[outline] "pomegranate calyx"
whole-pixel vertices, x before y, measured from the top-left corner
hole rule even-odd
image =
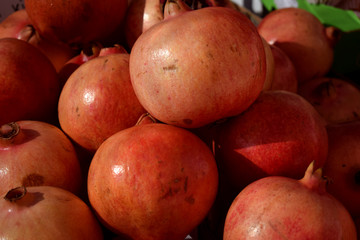
[[[25,42],[30,42],[30,40],[36,33],[35,28],[31,25],[29,24],[25,26],[19,33],[17,39],[27,41]]]
[[[8,140],[12,139],[19,134],[20,130],[20,126],[15,122],[10,122],[12,123],[5,124],[1,126],[0,127],[0,139]]]
[[[157,119],[156,119],[149,113],[145,113],[141,115],[138,120],[136,124],[134,125],[138,125],[152,123],[156,123],[158,122]]]
[[[168,19],[168,18],[177,16],[185,12],[190,11],[194,9],[193,7],[189,7],[183,0],[167,0],[164,7],[164,19]],[[198,1],[194,0],[195,1],[197,2]]]
[[[22,187],[17,187],[10,190],[7,193],[4,197],[4,199],[11,202],[15,202],[20,199],[21,199],[26,195],[27,191],[26,187],[24,186],[20,186]]]
[[[312,161],[306,170],[305,173],[304,177],[300,180],[306,187],[319,193],[325,193],[326,191],[327,179],[323,177],[323,173],[322,168],[317,168],[316,170],[314,169],[315,161]]]

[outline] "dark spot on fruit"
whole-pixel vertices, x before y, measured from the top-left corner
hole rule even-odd
[[[187,202],[190,204],[194,204],[195,203],[195,199],[194,199],[193,195],[186,197],[185,200]]]
[[[346,164],[342,164],[342,167],[346,167]]]
[[[353,112],[353,116],[356,118],[359,118],[359,116],[357,112]]]
[[[26,187],[31,186],[40,186],[44,184],[44,177],[38,174],[34,173],[28,175],[22,179],[22,185]]]
[[[165,67],[163,67],[164,72],[165,71],[173,71],[177,70],[177,66],[173,64]]]
[[[193,121],[190,119],[183,119],[183,122],[187,125],[191,125]]]
[[[165,194],[158,199],[161,200],[162,200],[167,198],[173,196],[173,192],[172,188],[169,188],[167,192],[165,192]]]
[[[78,117],[80,117],[79,108],[80,107],[76,107],[75,111]]]
[[[355,183],[358,185],[360,185],[360,171],[356,172],[354,177],[355,179]]]
[[[184,188],[183,186],[184,189],[185,194],[187,192],[188,182],[188,177],[186,177],[184,183]]]

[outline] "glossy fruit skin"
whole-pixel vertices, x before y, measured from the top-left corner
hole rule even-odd
[[[126,236],[132,239],[184,239],[203,219],[209,210],[215,198],[217,192],[218,176],[217,167],[213,155],[204,142],[187,130],[162,123],[151,123],[149,124],[142,124],[120,131],[109,138],[102,144],[95,154],[90,166],[88,178],[88,193],[90,202],[101,222],[117,234]]]
[[[26,0],[25,3],[27,12],[36,30],[45,38],[66,43],[70,45],[74,45],[78,46],[83,44],[87,44],[93,41],[103,41],[113,33],[121,24],[127,8],[127,0],[105,0],[101,1],[93,0],[65,0],[50,0],[42,1]]]
[[[332,39],[327,36],[325,27],[322,24],[315,16],[305,10],[298,8],[282,8],[272,12],[265,16],[258,26],[259,33],[266,41],[279,47],[289,56],[297,70],[297,76],[299,83],[304,82],[316,77],[321,77],[328,73],[332,65],[334,56],[333,45]]]
[[[82,179],[80,163],[73,145],[69,138],[56,126],[44,122],[36,121],[25,120],[16,122],[20,129],[18,134],[10,139],[3,138],[0,132],[0,170],[0,194],[4,194],[11,189],[20,186],[37,186],[48,185],[63,188],[75,194],[79,193],[82,186]]]
[[[129,54],[126,53],[122,54],[111,54],[94,58],[84,63],[77,68],[69,78],[64,86],[59,99],[58,110],[58,115],[61,128],[71,139],[84,148],[92,152],[96,151],[103,141],[118,131],[135,125],[140,116],[146,112],[138,100],[131,84],[129,72]]]
[[[58,240],[66,239],[71,240],[87,239],[92,240],[103,240],[102,229],[90,208],[79,198],[75,195],[63,189],[50,186],[35,186],[31,187],[27,187],[25,197],[14,201],[5,200],[3,194],[0,200],[0,239],[18,239],[41,240],[51,239]]]
[[[341,239],[356,240],[356,231],[354,222],[349,213],[342,204],[331,195],[325,191],[325,183],[320,183],[324,180],[319,176],[305,177],[299,180],[278,176],[271,176],[255,181],[242,190],[234,200],[227,214],[224,230],[224,240],[243,239],[285,239],[298,240],[303,239],[336,240]]]
[[[353,217],[360,217],[360,207],[358,203],[360,200],[360,150],[359,146],[360,142],[360,121],[354,121],[352,122],[337,124],[330,124],[327,126],[327,130],[329,138],[329,150],[328,157],[323,169],[324,175],[328,180],[327,191],[338,199],[348,210]]]
[[[316,167],[320,167],[324,165],[327,157],[328,145],[328,139],[324,121],[323,120],[309,102],[296,93],[280,90],[275,91],[265,91],[258,98],[245,112],[226,121],[221,125],[216,137],[216,157],[220,170],[230,181],[237,189],[241,189],[250,183],[260,178],[271,175],[277,175],[300,179],[310,162],[315,160]]]
[[[266,75],[266,63],[264,47],[261,39],[253,23],[246,16],[235,10],[223,7],[208,7],[192,11],[189,11],[163,21],[149,29],[138,38],[133,47],[130,56],[130,73],[135,92],[144,108],[153,116],[163,122],[186,128],[196,128],[226,117],[238,114],[247,108],[257,97],[262,90]],[[223,29],[219,30],[218,25],[224,25]]]
[[[319,113],[323,117],[327,123],[331,124],[342,123],[360,120],[360,89],[345,79],[328,77],[322,77],[320,78],[315,78],[305,83],[299,85],[298,93],[310,102]]]
[[[56,114],[56,108],[60,90],[60,86],[55,68],[50,61],[39,49],[24,41],[13,38],[4,38],[0,40],[0,121],[0,125],[19,120],[30,120],[53,121]]]
[[[69,46],[65,44],[56,43],[43,38],[37,33],[33,27],[25,9],[21,9],[12,13],[0,23],[0,38],[10,37],[15,38],[26,41],[38,48],[48,57],[53,64],[56,70],[59,71],[64,64],[76,54],[76,51]]]

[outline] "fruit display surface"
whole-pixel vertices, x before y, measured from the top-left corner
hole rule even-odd
[[[297,0],[300,5],[269,10],[266,0],[253,2],[223,0],[42,0],[11,1],[14,12],[6,16],[0,12],[0,239],[18,239],[26,233],[26,239],[50,239],[139,240],[196,240],[275,239],[358,240],[360,221],[360,112],[360,28],[349,31],[324,22],[317,13],[308,10],[324,4]]]

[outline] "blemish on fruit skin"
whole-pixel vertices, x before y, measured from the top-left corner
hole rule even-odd
[[[185,194],[187,192],[188,182],[188,177],[186,177],[184,183],[184,188],[183,186],[184,189]]]
[[[190,119],[183,119],[184,124],[189,125],[191,125],[193,121]]]
[[[185,201],[188,202],[190,204],[194,204],[195,203],[195,199],[194,199],[193,195],[191,195],[187,197],[186,196]]]
[[[163,68],[164,71],[173,71],[177,70],[177,66],[174,64],[164,67]]]
[[[31,186],[40,186],[44,184],[44,177],[38,174],[34,173],[28,175],[22,179],[22,185],[26,187]]]

